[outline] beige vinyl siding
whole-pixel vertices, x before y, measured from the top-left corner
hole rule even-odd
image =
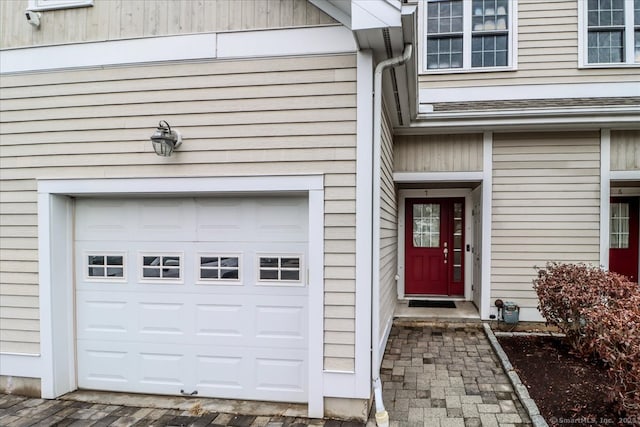
[[[325,368],[353,370],[354,365],[356,106],[355,55],[335,55],[243,61],[219,61],[57,72],[2,77],[0,96],[1,212],[2,260],[0,301],[2,337],[2,351],[38,353],[38,303],[36,179],[65,178],[242,176],[302,174],[325,174]],[[165,120],[182,132],[184,143],[171,158],[160,158],[153,153],[149,138],[160,120]]]
[[[223,31],[293,27],[332,24],[337,22],[306,0],[97,0],[92,7],[43,11],[39,30],[26,24],[24,14],[28,4],[27,0],[0,1],[0,48],[7,48],[68,43],[111,40],[127,38]]]
[[[394,154],[394,172],[448,172],[481,171],[483,166],[482,134],[461,134],[459,135],[404,135],[395,137]]]
[[[531,283],[536,274],[535,267],[544,267],[547,261],[599,263],[600,177],[600,141],[598,132],[568,133],[553,133],[495,134],[493,149],[491,300],[499,298],[516,302],[522,308],[536,308],[537,299]]]
[[[612,171],[640,170],[640,131],[611,131],[611,141],[610,166]]]
[[[395,278],[397,274],[397,244],[398,240],[397,231],[397,198],[395,186],[393,179],[393,141],[392,126],[387,109],[383,107],[383,115],[381,135],[381,172],[380,213],[380,263],[379,267],[380,295],[380,341],[384,338],[385,328],[393,317],[397,297],[396,282]]]
[[[0,186],[0,350],[9,352],[33,354],[39,354],[39,315],[38,302],[37,223],[36,184],[34,180],[2,180]],[[0,167],[4,170],[4,161],[0,157]],[[10,345],[6,350],[5,344]]]
[[[578,69],[578,0],[518,0],[518,10],[517,71],[482,72],[478,73],[470,72],[443,74],[424,74],[419,77],[420,88],[435,88],[537,84],[616,82],[640,82],[640,73],[631,70],[627,67],[587,69]]]

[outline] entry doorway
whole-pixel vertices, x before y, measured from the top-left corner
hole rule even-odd
[[[404,290],[406,295],[464,297],[465,283],[464,259],[465,255],[465,198],[406,198],[405,203],[405,259]]]
[[[638,282],[639,258],[639,197],[612,197],[610,201],[610,229],[609,270],[624,275],[634,282]]]

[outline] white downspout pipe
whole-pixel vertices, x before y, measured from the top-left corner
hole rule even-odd
[[[374,89],[373,128],[372,207],[372,329],[372,379],[374,391],[374,398],[376,409],[376,422],[379,427],[389,427],[389,417],[384,405],[382,397],[382,383],[380,379],[380,373],[381,357],[379,353],[380,331],[380,243],[380,205],[381,183],[381,135],[382,113],[382,78],[383,72],[386,68],[404,64],[412,55],[412,44],[406,44],[402,55],[384,60],[376,66],[374,74]]]

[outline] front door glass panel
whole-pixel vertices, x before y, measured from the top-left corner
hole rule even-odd
[[[630,214],[629,203],[626,203],[611,203],[610,208],[610,218],[611,222],[610,227],[610,248],[621,249],[629,248],[629,226]]]
[[[413,204],[413,245],[417,248],[436,248],[440,246],[440,204]]]
[[[453,228],[453,282],[462,282],[462,276],[463,244],[463,207],[462,203],[454,203]]]

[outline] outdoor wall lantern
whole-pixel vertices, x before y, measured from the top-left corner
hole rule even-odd
[[[159,156],[167,157],[171,156],[175,148],[181,145],[182,141],[181,135],[179,131],[172,129],[166,121],[163,120],[159,122],[158,127],[150,139],[151,139],[154,151]]]

